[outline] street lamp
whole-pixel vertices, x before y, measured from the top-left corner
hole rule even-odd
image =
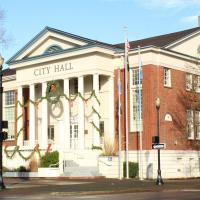
[[[4,59],[0,54],[0,189],[5,189],[5,186],[3,180],[3,175],[1,174],[3,174],[2,170],[3,172],[3,168],[2,159],[3,161],[2,155],[3,157],[2,152],[3,135],[4,134],[3,132],[3,128],[2,113],[2,103],[3,99],[2,96],[3,92],[2,81],[2,75],[3,77],[2,69],[4,61]]]
[[[156,100],[157,117],[157,129],[158,143],[160,143],[160,118],[159,114],[160,104],[160,99],[158,96]],[[160,149],[158,149],[158,166],[157,175],[157,179],[156,184],[159,185],[159,186],[164,184],[162,178],[161,174],[160,161]]]

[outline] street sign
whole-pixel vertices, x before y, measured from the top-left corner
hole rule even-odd
[[[158,143],[160,144],[154,143],[152,145],[152,149],[165,149],[166,147],[167,146],[163,143]]]

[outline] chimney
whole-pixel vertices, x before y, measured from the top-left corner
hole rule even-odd
[[[200,28],[200,16],[198,16],[198,25]]]

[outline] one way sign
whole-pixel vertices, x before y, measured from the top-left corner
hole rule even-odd
[[[166,147],[167,146],[163,143],[158,144],[154,143],[152,145],[152,149],[165,149]]]

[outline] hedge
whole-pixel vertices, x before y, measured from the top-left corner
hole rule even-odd
[[[130,178],[134,178],[138,176],[138,172],[139,168],[138,167],[138,163],[133,162],[129,162],[129,176]],[[126,177],[126,162],[124,162],[123,165],[123,176]]]
[[[52,151],[54,152],[49,152],[45,154],[45,155],[41,157],[40,163],[40,167],[45,167],[43,168],[47,167],[50,167],[50,165],[57,164],[59,161],[59,152],[57,151]]]

